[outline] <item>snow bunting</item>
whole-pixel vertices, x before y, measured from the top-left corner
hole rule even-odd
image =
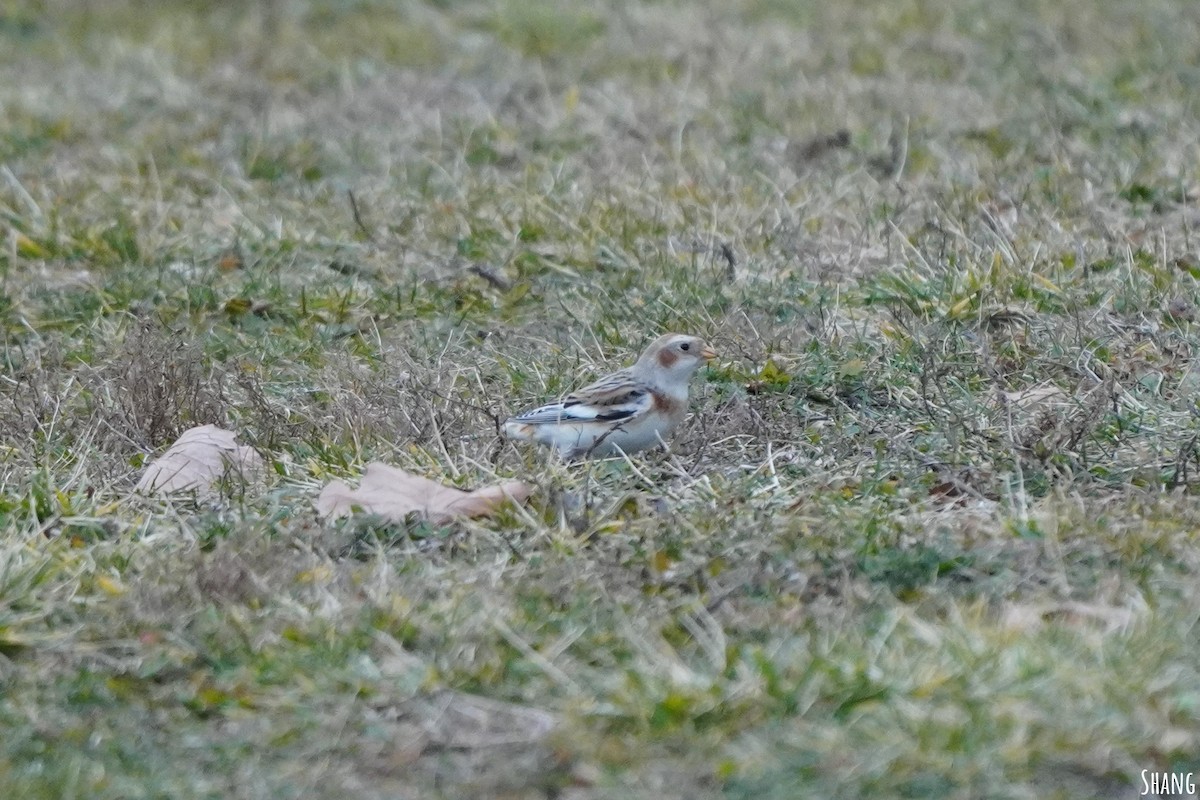
[[[505,425],[505,435],[511,439],[532,441],[555,448],[563,458],[574,459],[589,455],[604,456],[638,451],[664,441],[686,417],[689,380],[701,364],[716,357],[716,353],[700,338],[681,334],[666,334],[655,340],[642,354],[633,366],[613,373],[569,395],[558,402],[532,409],[508,420]]]

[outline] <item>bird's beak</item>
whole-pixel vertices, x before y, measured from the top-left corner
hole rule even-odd
[[[715,360],[718,356],[717,352],[709,345],[706,345],[701,352],[701,356],[707,361]]]

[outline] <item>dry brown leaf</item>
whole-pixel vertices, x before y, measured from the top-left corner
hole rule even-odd
[[[510,481],[466,492],[376,461],[367,465],[359,489],[352,489],[342,481],[333,481],[322,490],[316,502],[317,511],[322,516],[336,518],[350,515],[357,509],[399,522],[412,512],[419,512],[436,525],[460,517],[491,516],[508,498],[522,504],[532,492],[533,486],[520,481]]]
[[[263,460],[254,449],[237,443],[235,433],[210,425],[203,425],[184,432],[163,455],[148,464],[136,488],[139,493],[148,494],[194,491],[203,496],[215,493],[217,482],[225,477],[248,481],[262,474]]]

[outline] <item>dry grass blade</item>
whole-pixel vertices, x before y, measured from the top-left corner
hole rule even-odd
[[[203,425],[188,430],[161,456],[148,465],[136,488],[138,492],[145,494],[166,494],[193,490],[202,496],[214,494],[221,479],[235,478],[246,483],[261,474],[263,467],[262,457],[252,448],[238,444],[234,433],[212,425]]]
[[[464,748],[480,748],[533,743],[538,742],[551,732],[559,722],[559,716],[544,710],[459,692],[445,691],[431,697],[410,701],[410,705],[422,704],[426,707],[419,716],[427,720],[426,731],[431,744],[441,747]]]
[[[1092,623],[1103,628],[1105,633],[1113,633],[1127,631],[1137,619],[1137,612],[1133,609],[1102,604],[1073,601],[1063,601],[1041,604],[1010,604],[1003,613],[1003,624],[1010,629],[1023,631],[1039,629],[1049,622],[1057,620],[1073,625]]]
[[[1000,393],[1003,402],[1027,411],[1068,403],[1070,399],[1066,392],[1055,386],[1044,385],[1018,391],[1004,391]]]
[[[493,515],[503,503],[510,499],[522,504],[533,491],[532,485],[519,481],[510,481],[469,491],[457,489],[382,463],[374,462],[368,465],[358,489],[352,489],[342,481],[335,481],[324,487],[317,500],[317,511],[323,516],[335,518],[351,515],[355,509],[379,515],[395,521],[402,521],[411,513],[419,513],[435,524],[447,522],[457,517],[477,517]]]

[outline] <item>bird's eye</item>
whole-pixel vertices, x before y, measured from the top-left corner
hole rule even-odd
[[[688,351],[690,348],[690,343],[680,343],[680,349],[684,351]]]

